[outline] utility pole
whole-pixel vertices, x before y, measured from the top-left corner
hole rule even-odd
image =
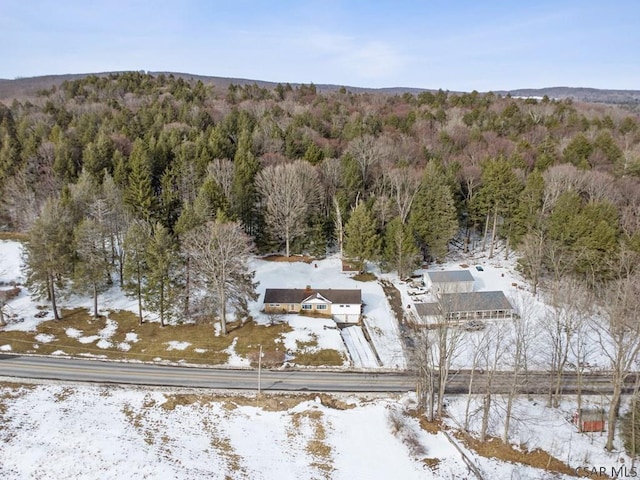
[[[261,391],[261,368],[262,350],[262,346],[260,343],[259,348],[258,368],[258,388],[257,392],[259,398]]]

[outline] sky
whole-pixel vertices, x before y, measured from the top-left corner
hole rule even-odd
[[[636,0],[367,0],[173,0],[0,0],[0,79],[56,74],[136,70],[176,72],[277,82],[327,84],[374,88],[387,87],[409,87],[458,91],[482,91],[561,86],[640,90],[640,2]]]

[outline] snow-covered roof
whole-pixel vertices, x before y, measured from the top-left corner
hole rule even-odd
[[[344,289],[265,289],[264,303],[301,303],[310,298],[318,298],[323,297],[332,303],[343,304],[361,304],[361,290],[357,289],[350,290]]]
[[[474,278],[468,270],[452,270],[448,271],[429,271],[425,273],[433,283],[444,283],[467,282],[473,282]]]

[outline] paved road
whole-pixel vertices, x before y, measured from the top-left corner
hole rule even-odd
[[[11,377],[59,380],[77,382],[114,383],[158,386],[199,387],[222,389],[242,389],[256,390],[258,386],[258,370],[244,370],[170,366],[49,357],[33,357],[0,354],[0,377]],[[260,377],[261,390],[269,390],[335,392],[406,392],[414,389],[415,383],[410,375],[399,373],[369,373],[304,371],[282,370],[273,371],[262,369]]]
[[[51,357],[38,357],[0,354],[0,377],[61,380],[61,381],[126,384],[153,386],[197,387],[202,388],[256,390],[258,386],[258,370],[223,369],[196,367],[173,366]],[[268,370],[262,369],[260,377],[261,390],[333,392],[405,392],[415,390],[415,379],[410,373],[313,371],[305,370]],[[518,381],[518,392],[523,393],[547,393],[552,380],[550,374],[545,372],[531,372]],[[584,374],[582,394],[611,393],[610,376],[605,373]],[[447,393],[467,393],[472,373],[465,370],[451,373],[447,387]],[[497,393],[507,393],[512,386],[512,372],[497,372],[491,380],[492,392]],[[474,373],[472,391],[479,393],[485,392],[490,377],[485,373]],[[568,373],[563,376],[563,393],[577,393],[579,385],[575,374]],[[626,385],[625,392],[632,392],[634,379],[630,378]]]

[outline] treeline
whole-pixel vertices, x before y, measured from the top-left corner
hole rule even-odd
[[[65,259],[65,266],[51,268],[49,284],[80,276],[76,283],[99,290],[89,279],[87,249],[100,248],[99,277],[108,283],[114,277],[127,287],[127,261],[140,253],[126,248],[126,237],[136,225],[148,239],[134,244],[166,251],[182,273],[164,273],[173,283],[189,282],[190,263],[186,241],[196,229],[231,223],[242,229],[241,245],[252,242],[259,251],[324,255],[328,246],[336,245],[355,261],[376,260],[406,276],[423,259],[442,260],[452,238],[466,244],[477,233],[481,234],[491,255],[498,239],[523,252],[522,268],[536,283],[546,275],[576,274],[593,284],[613,277],[613,262],[621,250],[640,253],[640,121],[636,115],[614,108],[547,99],[519,99],[490,94],[452,94],[443,91],[395,96],[350,93],[347,89],[320,95],[313,85],[279,85],[271,90],[254,85],[230,86],[226,91],[171,76],[131,72],[65,82],[30,99],[0,106],[0,179],[2,220],[7,229],[38,231],[49,218],[60,231],[51,238],[70,250],[51,253],[53,260]],[[140,277],[145,288],[160,282],[147,301],[165,316],[163,274],[144,271]],[[145,250],[146,265],[160,268],[162,262]],[[190,289],[184,284],[179,289],[189,312]]]

